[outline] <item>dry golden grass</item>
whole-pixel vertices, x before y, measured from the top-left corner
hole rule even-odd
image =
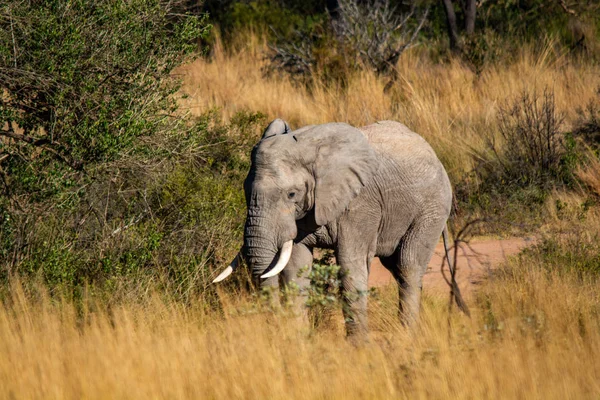
[[[86,299],[80,303],[52,300],[41,290],[27,294],[18,281],[11,282],[10,296],[0,305],[0,398],[38,399],[59,398],[246,398],[250,399],[365,398],[600,398],[600,293],[597,279],[582,279],[537,268],[536,260],[514,264],[496,278],[484,284],[470,303],[472,319],[453,313],[449,325],[447,306],[436,296],[425,296],[421,321],[416,332],[407,332],[397,321],[395,288],[386,288],[370,301],[371,344],[357,349],[345,341],[340,317],[311,333],[285,314],[260,309],[252,298],[221,293],[222,310],[213,310],[202,300],[189,307],[156,295],[152,300],[109,307]],[[497,105],[522,91],[550,87],[555,91],[557,105],[572,121],[576,107],[586,105],[600,84],[599,67],[573,64],[554,52],[550,42],[541,50],[523,49],[512,65],[488,69],[479,77],[457,61],[438,66],[414,49],[403,56],[399,64],[400,78],[390,92],[383,92],[387,81],[368,72],[356,73],[344,90],[317,82],[311,91],[293,84],[288,78],[262,76],[264,41],[250,34],[245,45],[230,53],[217,46],[211,60],[200,60],[181,69],[186,78],[184,90],[191,96],[183,103],[197,115],[218,106],[226,119],[239,110],[260,111],[289,120],[294,126],[331,121],[346,121],[359,126],[383,119],[398,119],[427,138],[436,148],[453,176],[459,176],[471,167],[470,148],[482,149],[485,134],[495,132]],[[597,166],[591,166],[579,176],[593,187],[598,186]]]
[[[588,186],[591,191],[600,196],[600,161],[594,157],[590,157],[586,165],[582,166],[578,166],[576,172],[577,176],[584,184]]]
[[[184,92],[190,96],[182,103],[193,113],[199,114],[218,106],[226,119],[241,110],[262,111],[271,118],[282,117],[297,127],[308,124],[341,121],[360,126],[384,119],[391,119],[401,121],[430,141],[441,157],[452,176],[459,177],[472,167],[471,149],[483,149],[486,134],[494,134],[497,129],[496,115],[499,105],[518,96],[524,90],[542,92],[545,87],[555,90],[557,109],[566,114],[567,123],[574,120],[576,108],[587,105],[600,85],[600,67],[581,63],[573,63],[571,59],[556,52],[554,42],[548,40],[535,48],[524,46],[511,64],[488,68],[479,76],[457,60],[443,65],[434,63],[418,48],[404,54],[398,65],[399,79],[387,93],[383,89],[389,81],[368,71],[359,72],[349,78],[347,90],[318,80],[311,90],[295,84],[286,76],[265,76],[262,71],[267,62],[264,58],[266,47],[265,41],[251,34],[243,36],[244,43],[233,47],[237,50],[226,51],[218,42],[211,59],[201,59],[180,69],[185,81]]]
[[[520,265],[504,276],[486,284],[471,302],[473,316],[471,320],[453,313],[450,330],[447,321],[447,306],[432,297],[425,297],[420,328],[411,336],[396,320],[394,288],[383,289],[377,299],[371,299],[371,343],[363,348],[355,348],[345,341],[339,325],[326,327],[309,334],[288,317],[256,309],[248,298],[223,300],[225,313],[203,310],[202,305],[187,307],[157,299],[142,305],[126,305],[107,311],[92,304],[78,313],[70,302],[53,302],[43,295],[25,295],[17,281],[13,283],[12,298],[0,306],[0,397],[25,399],[74,398],[285,398],[296,399],[319,398],[474,398],[598,398],[600,393],[600,300],[596,281],[582,281]]]

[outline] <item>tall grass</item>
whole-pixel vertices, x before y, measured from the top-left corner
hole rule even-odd
[[[201,304],[186,306],[156,297],[140,304],[126,304],[110,309],[88,300],[81,308],[68,301],[52,301],[40,291],[33,293],[24,291],[18,281],[13,282],[12,295],[0,305],[0,398],[265,398],[559,398],[596,398],[600,393],[600,300],[597,280],[577,278],[573,275],[545,271],[522,262],[514,264],[482,288],[474,303],[472,320],[453,312],[448,325],[447,305],[433,297],[425,296],[420,327],[414,334],[408,332],[396,321],[395,292],[391,286],[371,299],[371,343],[363,347],[354,347],[344,340],[340,322],[311,332],[299,327],[293,318],[258,307],[248,297],[222,296],[223,312],[209,311]]]
[[[93,289],[72,300],[48,295],[45,289],[13,278],[0,293],[0,398],[299,398],[598,398],[600,394],[600,300],[598,276],[561,267],[549,247],[564,245],[555,241],[511,263],[482,285],[470,300],[471,320],[455,312],[449,315],[447,303],[425,291],[421,320],[416,332],[409,332],[398,323],[396,288],[384,288],[370,298],[371,343],[363,347],[354,347],[344,339],[341,312],[312,331],[284,311],[262,307],[253,296],[215,289],[218,295],[182,300],[168,287],[156,294],[122,293],[118,300],[104,298]],[[416,48],[404,54],[398,66],[400,78],[386,91],[389,82],[366,70],[348,77],[345,86],[328,83],[318,77],[310,88],[295,84],[288,76],[263,76],[265,42],[253,34],[243,44],[226,51],[218,42],[211,57],[180,68],[189,97],[181,102],[198,116],[217,106],[227,121],[241,110],[259,111],[289,120],[294,126],[331,121],[345,121],[359,126],[383,119],[398,119],[427,138],[434,146],[455,180],[472,167],[472,153],[485,147],[485,135],[497,133],[496,116],[500,104],[527,89],[553,88],[557,107],[565,113],[567,124],[575,120],[577,107],[587,105],[600,83],[599,67],[589,64],[577,64],[555,52],[551,40],[538,50],[525,46],[509,64],[488,67],[479,76],[455,59],[439,66]],[[590,232],[599,219],[596,212],[580,216],[580,199],[563,199],[562,213],[555,216],[557,224],[571,207],[574,213],[564,223],[586,219]],[[591,163],[577,171],[581,179],[597,191],[600,166]],[[593,246],[584,259],[562,257],[560,263],[597,267]],[[596,239],[589,234],[584,247]],[[577,256],[577,246],[568,253]]]
[[[554,91],[557,109],[564,111],[568,123],[576,117],[576,109],[587,105],[600,85],[600,68],[589,63],[576,63],[556,50],[555,42],[549,39],[536,48],[525,44],[509,63],[490,66],[478,75],[458,60],[452,60],[444,64],[435,63],[425,52],[417,48],[404,53],[398,65],[399,79],[386,90],[389,79],[378,77],[375,73],[364,70],[347,77],[345,87],[317,77],[310,88],[297,84],[287,76],[265,76],[262,69],[268,61],[264,57],[267,47],[265,41],[256,35],[243,35],[244,40],[227,51],[218,41],[210,58],[199,60],[180,69],[185,79],[184,91],[190,96],[183,103],[191,112],[199,114],[210,108],[220,107],[226,119],[239,110],[260,110],[271,118],[282,117],[297,127],[308,124],[342,121],[361,126],[385,119],[401,121],[430,141],[441,156],[452,176],[459,177],[472,167],[472,147],[480,151],[485,144],[485,135],[497,132],[496,114],[500,104],[517,96],[526,89],[542,92],[545,87]]]

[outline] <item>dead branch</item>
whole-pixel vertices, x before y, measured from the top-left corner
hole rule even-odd
[[[566,4],[564,0],[559,0],[559,4],[563,10],[567,13],[571,15],[577,16],[577,13],[573,10],[569,8]]]
[[[444,247],[448,249],[448,253],[450,253],[453,260],[448,259],[449,254],[444,253],[440,269],[444,279],[450,288],[450,296],[449,307],[451,308],[453,303],[456,303],[459,309],[468,316],[470,316],[470,312],[467,305],[462,296],[456,280],[456,274],[458,270],[458,250],[460,249],[464,252],[462,245],[465,245],[478,256],[482,256],[470,247],[469,242],[472,236],[473,228],[477,225],[488,221],[488,218],[476,218],[476,219],[469,221],[464,225],[460,229],[456,234],[453,233],[454,240],[452,246],[448,248],[448,244],[444,237]],[[446,275],[444,269],[447,260],[448,264],[448,268],[450,272],[450,279]]]

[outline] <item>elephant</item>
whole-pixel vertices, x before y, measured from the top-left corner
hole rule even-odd
[[[253,277],[261,287],[279,287],[279,277],[284,285],[294,284],[303,289],[309,285],[308,270],[313,264],[313,248],[333,249],[341,271],[341,287],[347,336],[367,337],[368,329],[367,307],[368,275],[372,259],[377,256],[397,281],[399,293],[399,313],[405,325],[413,326],[418,318],[423,277],[441,234],[447,251],[447,225],[452,203],[452,187],[446,171],[432,148],[422,137],[399,122],[382,121],[360,128],[344,123],[330,123],[306,126],[292,131],[287,122],[277,119],[270,123],[251,152],[251,166],[244,184],[247,209],[243,246],[231,264],[213,282],[218,282],[230,275],[245,257]]]

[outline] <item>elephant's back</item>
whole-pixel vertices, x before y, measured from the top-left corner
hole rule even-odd
[[[373,124],[360,128],[367,138],[372,147],[378,152],[389,157],[394,160],[403,163],[413,160],[421,162],[432,163],[436,165],[441,165],[434,151],[426,140],[403,124],[395,121],[380,121]]]
[[[368,137],[368,141],[379,156],[380,166],[372,182],[370,192],[379,197],[382,215],[378,236],[376,255],[381,256],[390,256],[396,251],[400,242],[411,225],[420,221],[439,228],[440,232],[450,213],[452,198],[452,189],[446,171],[429,144],[419,135],[400,123],[392,121],[382,121],[359,129]]]
[[[411,130],[403,124],[393,121],[381,121],[360,129],[368,139],[370,144],[380,156],[382,168],[377,172],[383,182],[391,176],[397,177],[402,182],[397,185],[398,195],[403,191],[411,193],[415,196],[415,201],[420,202],[430,199],[442,199],[442,203],[449,203],[451,198],[451,186],[446,171],[432,148],[421,136]]]

